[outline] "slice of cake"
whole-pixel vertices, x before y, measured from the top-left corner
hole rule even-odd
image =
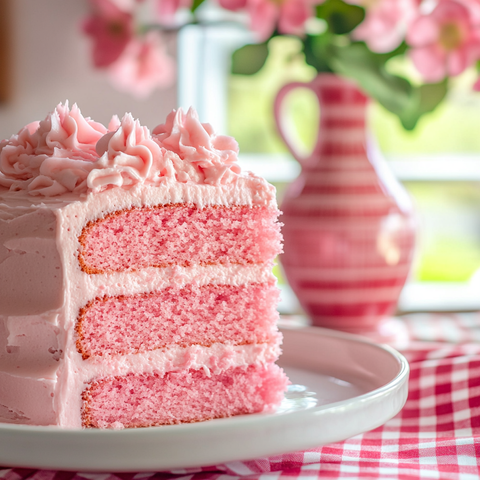
[[[281,402],[288,379],[276,364],[281,338],[276,328],[278,292],[271,269],[275,256],[282,251],[274,187],[250,173],[242,173],[237,163],[237,145],[233,138],[215,135],[209,124],[201,124],[194,110],[172,112],[165,123],[151,132],[128,114],[120,121],[115,117],[107,128],[82,116],[78,108],[59,105],[43,122],[31,124],[0,145],[0,369],[0,421],[32,424],[108,428],[140,427],[191,422],[274,409]]]

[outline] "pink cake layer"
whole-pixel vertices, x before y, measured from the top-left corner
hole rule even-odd
[[[79,238],[81,246],[79,260],[82,270],[90,274],[137,270],[151,266],[160,267],[171,265],[189,266],[195,264],[237,264],[260,263],[273,260],[276,255],[281,252],[280,226],[276,221],[279,212],[273,208],[240,206],[230,207],[216,206],[200,208],[187,204],[169,204],[164,206],[136,208],[116,212],[108,215],[104,218],[87,224]]]
[[[282,370],[275,364],[263,365],[254,365],[230,369],[218,374],[207,375],[204,370],[185,370],[167,373],[164,377],[156,374],[131,374],[119,377],[112,377],[91,382],[83,394],[82,422],[84,427],[111,428],[126,428],[188,423],[243,414],[260,412],[274,408],[281,402],[288,381]]]
[[[150,351],[174,344],[184,346],[196,344],[206,346],[219,342],[233,345],[272,342],[277,335],[275,326],[278,316],[275,306],[278,300],[278,290],[273,284],[252,284],[243,286],[211,285],[204,286],[188,285],[183,288],[170,287],[154,293],[112,297],[97,298],[82,310],[77,323],[77,349],[84,359],[94,356],[126,354]]]

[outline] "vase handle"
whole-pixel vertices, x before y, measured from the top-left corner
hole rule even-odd
[[[311,154],[304,156],[300,154],[287,134],[288,130],[285,126],[285,119],[282,115],[282,107],[285,96],[293,90],[300,88],[306,88],[311,90],[316,94],[315,90],[310,83],[300,82],[292,82],[283,86],[276,95],[274,102],[274,115],[278,131],[282,139],[293,156],[303,167],[308,159],[310,158]]]

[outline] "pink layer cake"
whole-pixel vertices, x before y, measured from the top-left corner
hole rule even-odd
[[[194,110],[173,112],[152,133],[127,114],[120,120],[114,117],[107,128],[82,116],[77,106],[60,105],[42,122],[32,123],[0,145],[0,382],[0,421],[44,425],[108,428],[140,427],[191,422],[274,409],[281,401],[288,381],[276,362],[281,338],[276,328],[278,292],[271,269],[275,256],[282,250],[274,188],[256,175],[241,172],[237,162],[238,144],[231,138],[215,134],[209,125],[200,123]]]

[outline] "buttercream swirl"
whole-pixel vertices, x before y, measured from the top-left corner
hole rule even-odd
[[[31,195],[53,196],[69,192],[80,192],[86,190],[86,181],[88,174],[94,167],[97,156],[95,149],[95,144],[107,131],[104,126],[88,118],[84,118],[76,104],[70,110],[67,102],[65,105],[60,105],[42,121],[29,124],[8,140],[0,143],[0,185],[8,187],[12,190],[28,190]]]
[[[240,174],[240,168],[237,163],[238,145],[233,138],[215,134],[210,124],[201,123],[195,110],[191,108],[186,114],[180,109],[169,114],[165,123],[156,127],[152,134],[128,113],[120,120],[115,116],[107,127],[83,117],[76,104],[70,110],[67,103],[59,106],[42,121],[30,124],[9,139],[0,143],[0,185],[15,190],[26,190],[32,195],[54,196],[69,192],[79,193],[96,192],[115,187],[129,188],[138,183],[157,186],[165,179],[186,183],[220,185],[235,182]]]
[[[155,139],[162,147],[178,156],[183,162],[176,162],[172,157],[172,161],[177,171],[177,180],[182,181],[192,180],[197,182],[215,185],[229,183],[237,177],[241,170],[237,163],[238,143],[231,137],[215,134],[210,124],[200,122],[196,111],[191,107],[186,114],[181,109],[172,111],[167,117],[166,123],[158,126],[152,131]]]
[[[99,191],[112,186],[122,187],[140,183],[150,183],[155,184],[158,176],[158,169],[153,168],[163,154],[158,144],[154,142],[147,127],[141,126],[138,120],[134,120],[131,114],[125,114],[121,121],[118,129],[103,136],[96,144],[96,150],[100,158],[95,164],[95,168],[88,174],[87,185],[92,191]]]

